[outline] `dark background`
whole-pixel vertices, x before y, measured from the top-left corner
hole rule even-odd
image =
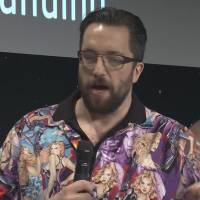
[[[0,135],[1,133],[0,143],[4,140],[6,135],[9,130],[19,118],[28,112],[37,108],[58,103],[68,96],[77,86],[77,72],[78,60],[74,58],[68,58],[48,56],[41,56],[20,54],[4,53],[0,53],[0,64],[1,68],[0,79]],[[147,64],[146,62],[144,72],[137,85],[135,86],[135,90],[142,102],[147,106],[161,113],[173,118],[186,125],[189,126],[195,121],[200,118],[200,68],[196,67],[187,67]]]

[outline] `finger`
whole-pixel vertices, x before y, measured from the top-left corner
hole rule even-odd
[[[88,181],[82,180],[78,180],[80,181],[77,181],[71,184],[66,187],[65,188],[66,192],[69,191],[73,191],[73,193],[83,192],[83,191],[92,195],[94,190],[95,190],[96,187],[95,184]]]
[[[186,127],[185,126],[183,130],[186,134],[187,133],[188,136],[194,136],[195,135],[192,130]]]
[[[68,196],[67,194],[63,200],[93,200],[92,194],[91,196],[89,193],[78,193]]]

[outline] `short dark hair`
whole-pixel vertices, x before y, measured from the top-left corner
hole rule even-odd
[[[111,7],[107,7],[97,10],[96,10],[88,14],[82,22],[80,26],[80,42],[79,44],[81,49],[81,47],[85,30],[88,26],[93,23],[102,23],[107,25],[116,26],[125,26],[128,28],[130,36],[130,49],[133,54],[134,54],[135,58],[141,61],[143,60],[146,42],[147,41],[147,37],[146,30],[142,22],[139,17],[127,11]]]

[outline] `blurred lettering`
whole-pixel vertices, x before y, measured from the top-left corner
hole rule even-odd
[[[53,0],[0,0],[0,12],[7,15],[16,15],[16,13],[19,13],[23,16],[30,15],[34,17],[38,17],[42,16],[47,19],[58,19],[60,16],[62,20],[69,20],[74,21],[78,18],[84,19],[87,14],[87,11],[94,11],[96,7],[97,8],[102,8],[106,6],[106,0]],[[61,7],[61,13],[57,13],[59,12],[58,7]],[[20,9],[19,12],[16,11],[16,9]]]

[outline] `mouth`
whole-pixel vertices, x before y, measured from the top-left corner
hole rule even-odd
[[[108,86],[104,85],[92,85],[91,88],[93,90],[97,90],[102,91],[107,90],[110,88]]]
[[[91,81],[88,86],[89,86],[88,89],[90,90],[91,94],[97,96],[102,95],[100,96],[104,95],[108,95],[109,92],[111,92],[111,86],[109,81],[103,78],[99,77],[96,78],[92,80]]]
[[[100,81],[102,82],[98,81],[97,82],[93,82],[95,83],[91,84],[90,88],[93,90],[98,91],[106,91],[110,89],[108,84],[105,84],[107,83]]]

